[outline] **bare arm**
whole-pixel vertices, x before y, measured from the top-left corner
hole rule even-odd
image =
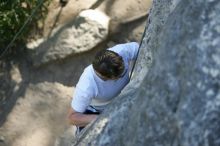
[[[71,108],[70,109],[68,115],[68,119],[70,124],[75,125],[80,127],[84,127],[85,126],[97,118],[97,115],[91,114],[86,114],[80,113],[76,111]]]

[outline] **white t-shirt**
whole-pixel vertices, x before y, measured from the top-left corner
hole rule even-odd
[[[100,109],[101,109],[110,102],[115,97],[119,94],[120,94],[123,88],[128,84],[129,80],[129,73],[131,69],[129,66],[129,63],[136,58],[139,46],[137,42],[130,42],[132,43],[120,44],[115,46],[111,48],[108,49],[119,54],[123,59],[125,65],[124,76],[116,80],[105,80],[107,81],[102,80],[99,76],[97,76],[92,66],[93,65],[90,65],[84,69],[84,71],[81,76],[76,86],[75,90],[71,104],[72,107],[75,111],[83,113],[89,105],[92,105],[96,107],[96,108],[100,107]]]

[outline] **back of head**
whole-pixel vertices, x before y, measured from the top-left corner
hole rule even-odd
[[[120,76],[123,72],[125,67],[124,68],[124,63],[122,57],[118,54],[110,50],[103,50],[99,52],[98,52],[95,57],[92,63],[94,70],[103,76],[110,79],[112,78],[116,78]]]

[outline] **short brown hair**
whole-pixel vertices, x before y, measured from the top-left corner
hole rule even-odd
[[[114,78],[116,78],[120,76],[123,72],[125,67],[124,68],[124,63],[122,57],[118,54],[117,53],[110,50],[103,50],[99,52],[98,52],[95,57],[92,63],[93,67],[95,70],[96,71],[103,76],[109,78],[109,79]]]

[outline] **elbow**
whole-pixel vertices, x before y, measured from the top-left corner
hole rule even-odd
[[[67,119],[68,123],[71,125],[77,125],[77,119],[74,113],[69,113]]]

